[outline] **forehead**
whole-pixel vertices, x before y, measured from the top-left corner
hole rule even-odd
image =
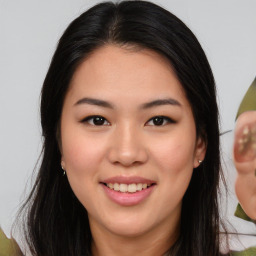
[[[69,94],[76,98],[82,96],[106,97],[110,100],[121,99],[128,101],[132,99],[135,100],[137,95],[138,101],[143,100],[149,100],[157,98],[161,98],[172,97],[178,99],[183,104],[188,104],[183,88],[169,62],[166,58],[151,50],[145,49],[127,49],[112,45],[108,45],[100,48],[95,51],[79,65],[73,76],[69,90]]]

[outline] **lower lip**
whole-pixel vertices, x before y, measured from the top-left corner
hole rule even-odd
[[[109,188],[103,184],[101,184],[105,192],[110,199],[116,203],[123,206],[131,206],[136,205],[140,203],[146,199],[150,195],[153,190],[155,186],[156,185],[153,185],[147,188],[140,191],[134,192],[136,193],[121,192],[113,190]]]

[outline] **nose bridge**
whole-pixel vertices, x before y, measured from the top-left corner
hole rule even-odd
[[[131,165],[135,163],[144,163],[147,159],[147,153],[146,146],[143,142],[143,140],[140,128],[134,124],[130,122],[124,122],[118,125],[113,133],[112,140],[111,144],[110,157],[111,162],[115,163],[119,163],[123,165],[127,166]]]

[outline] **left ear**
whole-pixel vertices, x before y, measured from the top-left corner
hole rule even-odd
[[[204,159],[205,157],[207,146],[205,138],[204,140],[201,136],[197,138],[194,154],[194,162],[193,167],[196,168],[199,166]]]

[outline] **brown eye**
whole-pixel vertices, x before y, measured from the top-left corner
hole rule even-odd
[[[152,120],[154,125],[158,125],[156,126],[161,125],[164,123],[164,118],[162,117],[154,117],[156,118],[152,118],[154,119]]]
[[[171,123],[175,123],[175,121],[174,121],[168,117],[162,116],[156,116],[152,118],[147,122],[147,125],[154,126],[161,126]]]
[[[83,123],[87,123],[91,125],[98,126],[109,125],[109,123],[104,117],[100,116],[89,116],[82,120]]]

